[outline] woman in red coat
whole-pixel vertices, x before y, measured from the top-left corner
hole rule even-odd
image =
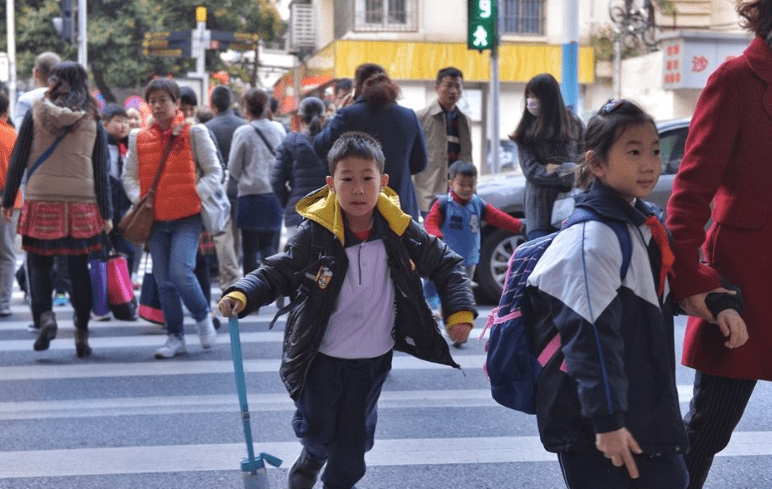
[[[692,121],[685,154],[673,187],[673,194],[668,206],[668,226],[673,233],[675,259],[673,292],[692,317],[687,324],[682,363],[696,369],[694,395],[685,419],[690,445],[687,461],[691,481],[688,488],[702,488],[714,456],[727,445],[758,380],[772,380],[772,363],[769,352],[772,347],[772,258],[772,160],[772,48],[772,0],[746,0],[739,5],[738,12],[756,37],[741,56],[726,62],[713,73],[699,99]],[[704,304],[707,293],[721,286],[719,275],[741,288],[745,301],[744,319],[748,329],[724,330],[717,325]],[[699,249],[702,244],[707,264],[701,264]],[[704,227],[710,217],[713,222],[706,236]]]

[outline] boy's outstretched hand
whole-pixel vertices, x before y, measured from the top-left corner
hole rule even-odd
[[[228,317],[239,314],[243,310],[245,306],[242,302],[232,298],[226,296],[222,298],[218,303],[218,308],[223,317]]]
[[[625,428],[621,428],[611,432],[596,434],[596,448],[603,453],[606,458],[610,459],[613,465],[617,467],[625,465],[631,478],[636,480],[639,476],[639,472],[632,453],[638,454],[643,453],[637,442],[629,431]]]
[[[471,331],[473,327],[473,325],[469,323],[460,323],[452,325],[448,329],[448,333],[454,343],[462,343],[466,342]]]
[[[730,349],[739,347],[746,343],[749,338],[746,325],[744,321],[737,311],[733,309],[725,309],[718,314],[717,319],[717,323],[723,335],[729,339],[723,344]]]

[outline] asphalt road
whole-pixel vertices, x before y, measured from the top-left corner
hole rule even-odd
[[[112,321],[92,323],[92,357],[80,360],[74,355],[70,306],[56,307],[61,330],[48,351],[39,353],[32,350],[33,336],[27,330],[30,312],[17,291],[11,317],[0,320],[0,488],[115,489],[244,488],[238,465],[246,453],[226,326],[221,330],[216,347],[204,352],[199,345],[192,319],[185,319],[189,354],[169,361],[153,360],[153,352],[165,341],[161,327],[149,323]],[[488,385],[481,369],[484,342],[474,340],[454,353],[464,372],[426,363],[398,353],[382,396],[375,449],[367,455],[368,471],[359,489],[519,488],[549,489],[564,487],[555,456],[544,451],[538,441],[535,418],[500,407],[490,399]],[[267,468],[272,489],[286,488],[286,471],[301,450],[290,427],[293,407],[278,376],[283,321],[271,332],[266,328],[276,309],[269,307],[240,323],[256,452],[266,452],[285,460],[280,468]],[[772,488],[772,440],[768,412],[772,391],[768,383],[761,383],[730,447],[717,460],[706,488]],[[683,410],[690,396],[691,371],[680,366],[677,374]],[[478,335],[491,307],[483,306],[476,324]],[[678,343],[683,337],[683,321],[678,322]]]

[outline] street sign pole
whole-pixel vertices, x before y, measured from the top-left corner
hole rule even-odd
[[[491,117],[490,121],[491,127],[490,135],[491,139],[490,148],[490,153],[492,160],[492,170],[494,174],[499,172],[500,165],[499,144],[500,136],[500,120],[499,101],[500,97],[498,40],[498,0],[468,0],[468,25],[467,48],[481,51],[490,49],[490,94],[489,105]]]
[[[561,90],[566,106],[572,106],[574,112],[578,114],[578,36],[579,34],[578,23],[579,14],[578,7],[579,0],[564,0],[564,42],[562,50],[562,77]]]
[[[205,70],[205,53],[211,42],[211,31],[206,29],[207,11],[206,7],[202,6],[197,6],[195,11],[197,24],[196,29],[191,34],[191,53],[192,57],[196,58],[196,73],[188,73],[189,77],[199,79],[201,83],[202,105],[206,105],[208,93],[208,77]]]
[[[88,41],[87,36],[87,4],[86,0],[78,0],[78,7],[78,63],[88,71],[87,44]]]
[[[17,89],[16,56],[15,23],[15,0],[6,0],[7,41],[9,64],[9,115],[15,116],[16,94]]]

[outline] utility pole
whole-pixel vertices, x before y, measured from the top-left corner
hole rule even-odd
[[[87,4],[86,0],[78,0],[78,30],[79,34],[78,39],[78,63],[82,65],[88,71],[87,46]]]
[[[17,87],[16,58],[15,25],[15,0],[6,0],[7,40],[9,64],[9,116],[15,115],[15,107]]]
[[[574,112],[578,112],[578,58],[579,50],[578,46],[579,30],[578,22],[579,10],[579,0],[564,0],[564,43],[562,49],[562,77],[561,90],[564,101],[567,106],[572,106]]]

